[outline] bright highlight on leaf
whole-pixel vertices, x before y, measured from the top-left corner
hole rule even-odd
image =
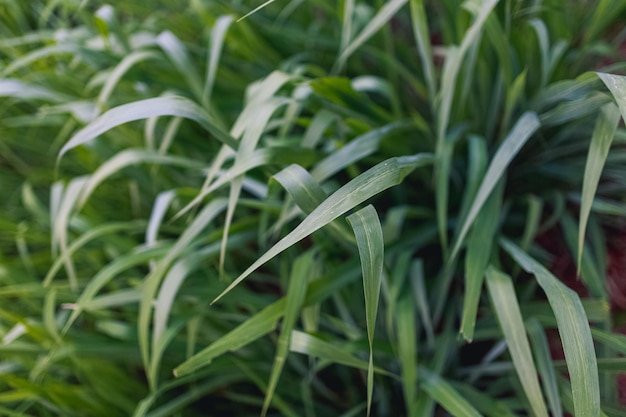
[[[432,159],[431,155],[422,154],[412,156],[392,158],[370,169],[345,185],[330,196],[312,212],[292,231],[255,262],[224,290],[212,303],[216,302],[259,267],[283,251],[342,215],[359,204],[390,187],[398,184],[412,171],[418,167],[430,163]]]

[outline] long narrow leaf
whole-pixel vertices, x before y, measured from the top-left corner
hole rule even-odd
[[[384,5],[368,23],[358,36],[349,43],[341,53],[337,63],[340,70],[342,68],[349,57],[364,43],[370,38],[385,24],[406,4],[408,0],[390,0],[384,4]]]
[[[467,253],[465,259],[465,287],[461,328],[461,333],[468,342],[473,339],[475,323],[484,275],[492,252],[492,247],[498,224],[498,216],[500,212],[502,196],[504,189],[504,182],[500,182],[496,189],[488,199],[479,214],[468,238]]]
[[[436,374],[431,371],[424,368],[420,368],[421,381],[420,385],[428,394],[432,398],[437,402],[452,415],[456,417],[479,417],[482,415],[446,381]]]
[[[539,417],[547,417],[548,413],[543,398],[531,352],[522,317],[512,281],[509,276],[491,267],[486,271],[486,281],[492,303],[494,307],[499,324],[502,331],[516,371],[534,414]]]
[[[608,154],[619,120],[619,112],[617,107],[612,102],[602,107],[593,133],[587,159],[584,173],[579,222],[578,245],[577,258],[578,256],[577,270],[580,274],[581,267],[583,247],[587,223],[602,170]]]
[[[495,186],[502,176],[511,161],[530,137],[539,127],[539,122],[536,113],[526,112],[518,121],[507,137],[502,143],[493,157],[467,216],[464,220],[451,254],[450,259],[454,259],[461,247],[469,228],[474,221],[480,210]]]
[[[596,355],[587,318],[580,299],[577,294],[562,283],[540,264],[511,242],[503,239],[502,246],[524,270],[535,275],[538,282],[546,294],[551,307],[555,314],[569,374],[572,382],[572,391],[576,415],[595,417],[600,416],[600,403],[599,380]]]
[[[281,330],[277,343],[277,347],[273,365],[265,396],[262,413],[262,416],[265,416],[270,404],[288,354],[291,336],[302,306],[311,274],[314,270],[313,266],[315,251],[310,251],[296,259],[290,277],[288,291],[286,297],[286,304],[284,318],[282,323]]]
[[[342,187],[330,196],[312,212],[290,233],[272,247],[227,287],[213,302],[217,301],[259,267],[280,253],[342,215],[359,204],[390,187],[398,184],[412,171],[420,166],[431,163],[432,157],[428,154],[417,154],[419,155],[392,158],[377,165],[354,179]]]
[[[383,270],[384,246],[382,228],[376,211],[372,205],[368,206],[347,217],[354,231],[361,261],[365,302],[366,321],[370,351],[369,360],[367,390],[368,404],[367,415],[370,415],[373,390],[373,370],[374,334],[378,309],[381,282]]]
[[[220,129],[213,123],[207,113],[192,101],[182,97],[169,96],[143,100],[119,106],[106,112],[77,133],[62,147],[58,154],[57,161],[69,150],[86,143],[109,130],[119,125],[132,121],[167,115],[187,118],[196,121],[219,140],[228,146],[234,149],[238,146],[236,140]]]

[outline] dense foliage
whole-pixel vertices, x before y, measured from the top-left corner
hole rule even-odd
[[[351,415],[399,416],[624,415],[618,382],[626,370],[626,337],[618,332],[626,327],[626,131],[625,24],[626,1],[504,0],[272,1],[257,10],[258,2],[203,0],[169,1],[0,0],[0,303],[0,415],[13,416],[318,416]]]

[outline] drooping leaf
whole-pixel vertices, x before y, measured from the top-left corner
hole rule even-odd
[[[112,109],[103,114],[74,135],[60,150],[57,159],[57,163],[65,153],[74,148],[84,144],[115,127],[128,122],[158,116],[171,115],[191,119],[197,122],[216,138],[226,145],[234,149],[238,146],[236,140],[216,126],[206,112],[193,102],[186,98],[173,96],[154,98],[139,101],[119,106]]]
[[[392,158],[377,165],[354,179],[342,187],[330,196],[312,212],[290,233],[282,239],[256,261],[224,290],[213,302],[217,301],[259,267],[286,249],[292,246],[312,233],[321,228],[364,201],[381,192],[401,182],[411,171],[420,166],[430,163],[432,159],[427,153],[410,156]]]
[[[572,391],[576,415],[593,416],[600,416],[600,397],[597,361],[587,317],[579,297],[575,292],[568,288],[540,264],[514,244],[507,240],[502,240],[502,246],[525,271],[533,274],[544,291],[555,315],[568,369],[572,383]]]
[[[579,274],[581,269],[583,247],[587,223],[601,174],[604,165],[614,136],[616,131],[619,119],[619,112],[617,107],[612,102],[605,105],[601,108],[591,140],[583,178],[583,183],[579,221],[578,245],[577,258],[578,258],[577,269]]]
[[[534,415],[542,417],[547,417],[548,413],[543,398],[527,335],[512,281],[509,276],[491,267],[486,272],[486,281],[492,303],[514,365],[523,389],[530,404]]]
[[[373,391],[373,357],[374,349],[373,345],[381,282],[383,273],[384,247],[382,228],[376,211],[372,205],[369,205],[346,218],[354,230],[359,252],[363,276],[363,283],[365,298],[366,321],[370,350],[369,359],[367,388],[368,394],[368,415],[370,414]]]

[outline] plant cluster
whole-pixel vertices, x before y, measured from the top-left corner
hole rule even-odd
[[[516,416],[621,416],[626,401],[618,383],[626,370],[626,337],[618,332],[626,326],[626,164],[626,80],[624,76],[626,1],[506,0],[270,1],[262,5],[246,1],[191,0],[187,2],[148,1],[4,0],[0,2],[0,274],[0,415],[13,416],[332,416]]]

